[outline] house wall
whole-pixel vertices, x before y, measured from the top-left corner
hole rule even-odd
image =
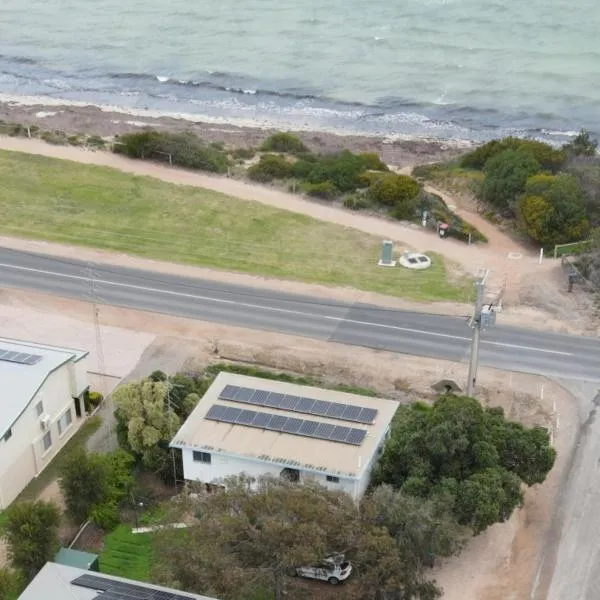
[[[12,435],[7,441],[0,440],[0,509],[9,505],[32,479],[40,473],[77,430],[85,418],[76,416],[74,394],[79,394],[87,387],[85,367],[85,358],[77,364],[68,363],[60,367],[50,375],[11,429]],[[37,415],[37,405],[41,401],[43,405],[43,414],[50,417],[48,428],[42,431],[41,417]],[[72,422],[59,433],[58,421],[70,409]],[[44,435],[49,432],[52,444],[48,449],[44,449]],[[82,401],[76,401],[81,403],[81,414],[85,415]]]
[[[182,452],[184,474],[185,480],[207,483],[215,483],[224,478],[231,476],[236,476],[244,473],[252,477],[257,477],[267,475],[278,477],[286,466],[215,453],[211,453],[211,464],[194,461],[192,449],[184,448]],[[339,482],[333,482],[327,481],[327,473],[311,472],[298,468],[301,480],[314,481],[332,490],[343,490],[357,500],[361,497],[358,492],[360,488],[358,480],[339,477]]]

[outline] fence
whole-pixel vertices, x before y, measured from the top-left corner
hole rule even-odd
[[[576,255],[580,254],[588,249],[590,245],[591,241],[589,240],[585,240],[566,244],[555,245],[554,250],[554,259],[564,256],[571,255]]]

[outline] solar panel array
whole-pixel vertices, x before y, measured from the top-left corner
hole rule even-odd
[[[216,404],[210,408],[205,417],[209,420],[239,425],[278,432],[353,445],[361,445],[367,434],[366,430],[343,426],[339,426],[328,423],[285,416],[272,413],[261,412]]]
[[[85,574],[71,581],[71,584],[101,592],[94,600],[190,600],[190,596],[181,594],[175,592],[159,590],[139,585],[116,581],[93,575]]]
[[[289,411],[364,424],[372,424],[378,412],[376,409],[347,404],[326,401],[269,391],[230,385],[226,385],[220,394],[219,399],[257,406]]]
[[[13,351],[8,350],[0,348],[0,361],[12,362],[13,363],[28,365],[33,365],[38,363],[43,357],[39,355],[35,355]]]

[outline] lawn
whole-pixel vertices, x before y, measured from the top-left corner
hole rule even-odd
[[[104,544],[104,549],[100,555],[99,560],[100,572],[141,581],[149,581],[152,558],[152,534],[133,534],[127,526],[121,525],[105,537]]]
[[[244,201],[205,189],[169,184],[152,178],[133,176],[110,168],[91,166],[38,156],[2,151],[0,155],[1,212],[0,233],[106,249],[152,258],[271,277],[361,289],[422,301],[448,300],[467,301],[469,284],[466,279],[455,285],[449,282],[442,259],[434,254],[432,268],[422,272],[375,267],[380,253],[381,238],[254,202]]]
[[[66,459],[70,456],[73,450],[85,444],[89,437],[101,426],[102,422],[100,416],[95,416],[88,419],[59,452],[42,472],[28,484],[17,498],[16,502],[23,501],[36,500],[44,489],[54,480],[58,477],[59,472]],[[2,518],[0,514],[0,524]]]

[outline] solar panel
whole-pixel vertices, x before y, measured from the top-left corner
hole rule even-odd
[[[366,436],[366,430],[357,429],[353,428],[348,435],[345,441],[347,444],[356,445],[361,445],[363,441]]]
[[[259,406],[263,406],[270,392],[263,390],[255,390],[254,394],[250,400],[250,403]]]
[[[369,424],[373,423],[378,411],[374,409],[365,407],[315,399],[257,389],[226,385],[219,396],[220,399],[264,407],[291,411],[358,423]]]
[[[282,428],[282,431],[288,433],[297,433],[304,420],[300,419],[291,417],[286,420],[286,421]]]
[[[219,396],[220,399],[231,400],[235,399],[236,395],[240,388],[237,386],[230,385],[226,385]]]
[[[345,441],[352,430],[352,428],[345,426],[335,426],[335,427],[329,438],[332,441],[345,442]]]
[[[212,420],[220,420],[226,409],[226,407],[221,405],[213,405],[206,414],[205,418]]]
[[[236,395],[235,400],[235,401],[240,402],[244,402],[248,403],[252,397],[254,393],[255,390],[254,390],[250,388],[245,388],[241,387]]]
[[[279,408],[283,410],[294,410],[296,406],[300,399],[298,396],[286,395],[282,400],[281,404]]]
[[[14,364],[32,365],[36,364],[42,360],[42,356],[8,350],[6,349],[0,349],[0,360],[2,361],[16,363]]]
[[[288,417],[278,414],[260,412],[219,405],[213,405],[206,415],[207,419],[246,426],[255,428],[337,442],[346,443],[352,445],[361,445],[368,431],[349,427],[310,420],[305,420],[294,417]]]
[[[323,416],[327,415],[327,413],[330,407],[331,403],[326,401],[316,400],[311,410],[310,414],[318,415],[319,416]]]
[[[86,574],[71,581],[72,585],[102,592],[97,598],[97,600],[190,600],[190,596],[181,594],[173,590],[159,590],[144,586],[117,581],[102,577]]]
[[[256,411],[248,410],[241,410],[241,411],[236,420],[236,424],[248,425],[253,421],[256,415]]]
[[[369,408],[363,408],[357,420],[358,422],[368,424],[372,424],[377,414],[377,410]]]
[[[274,408],[279,408],[284,397],[284,394],[275,392],[271,392],[267,398],[264,406]]]

